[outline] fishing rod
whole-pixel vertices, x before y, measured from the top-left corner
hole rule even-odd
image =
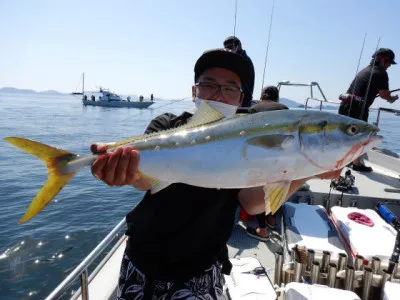
[[[238,0],[235,0],[235,8],[234,21],[234,25],[233,36],[236,37],[236,31],[237,15],[237,8]]]
[[[265,60],[263,73],[262,82],[261,88],[263,88],[264,84],[265,76],[266,67],[267,63],[268,54],[270,42],[270,37],[272,25],[273,15],[274,14],[275,0],[273,2],[273,3],[270,20],[268,36],[266,52],[265,56]]]
[[[362,47],[361,49],[359,58],[356,70],[355,78],[357,78],[357,76],[361,60],[364,48],[367,35],[367,31],[364,36],[364,41],[363,39]],[[350,116],[350,114],[354,97],[351,97],[349,110],[348,111],[348,116]],[[356,89],[357,82],[358,81],[354,80],[354,84],[353,88],[352,95],[354,95],[355,87]]]
[[[371,80],[372,80],[373,73],[377,57],[378,57],[378,55],[374,55],[374,56],[371,68],[371,73],[369,78],[367,87],[366,92],[365,94],[363,103],[361,113],[360,111],[359,119],[363,119],[362,118],[364,114],[365,108],[367,101],[366,97],[367,97],[369,92]],[[379,47],[380,41],[381,38],[379,37],[376,47],[375,52],[376,54]]]

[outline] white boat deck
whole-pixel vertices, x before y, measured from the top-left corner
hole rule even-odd
[[[350,206],[355,200],[359,208],[373,208],[379,201],[385,201],[395,214],[400,215],[400,193],[396,192],[388,192],[384,189],[400,189],[399,170],[400,172],[400,159],[387,156],[378,151],[373,151],[373,153],[369,153],[369,161],[365,162],[375,170],[371,173],[362,173],[351,171],[355,178],[355,190],[351,193],[343,193],[330,188],[331,180],[311,180],[307,182],[310,186],[310,191],[297,192],[291,199],[292,201],[309,202],[312,204],[326,205],[326,199],[330,191],[330,206],[339,204],[345,207]],[[275,253],[283,248],[282,236],[280,231],[275,231],[271,232],[271,239],[267,242],[263,242],[250,237],[246,234],[245,225],[240,221],[234,228],[232,235],[228,242],[229,258],[246,257],[253,257],[257,258],[267,271],[272,282],[274,281],[275,261]],[[123,241],[119,246],[116,251],[105,264],[99,273],[93,279],[89,285],[89,299],[115,299],[117,291],[117,283],[119,275],[119,269],[125,246]],[[278,226],[278,230],[280,230],[281,219],[278,214],[277,222]],[[80,299],[79,293],[71,299]],[[345,168],[342,173],[342,177],[348,169],[350,168]],[[250,221],[250,224],[255,221]]]

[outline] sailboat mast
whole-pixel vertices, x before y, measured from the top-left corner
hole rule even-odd
[[[82,95],[84,95],[84,89],[85,77],[85,73],[83,73],[82,78],[83,83],[82,84]]]

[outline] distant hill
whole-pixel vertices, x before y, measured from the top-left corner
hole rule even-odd
[[[285,105],[290,108],[303,108],[306,106],[304,105],[299,103],[293,100],[291,100],[287,98],[281,98],[280,97],[279,102]],[[307,107],[311,108],[311,106],[309,106]]]
[[[45,91],[42,91],[37,93],[44,94],[65,94],[60,92],[59,92],[55,90],[49,90]]]
[[[53,90],[42,91],[38,92],[34,90],[30,89],[20,89],[12,87],[2,87],[4,88],[0,88],[0,93],[7,93],[32,94],[64,94],[57,91]]]
[[[285,98],[280,98],[280,103],[281,103],[289,107],[290,108],[305,108],[305,105],[289,99]],[[330,105],[325,105],[323,104],[322,108],[325,110],[337,110],[338,108],[338,106]],[[308,108],[315,108],[319,109],[319,105],[310,106],[310,104],[308,104]]]

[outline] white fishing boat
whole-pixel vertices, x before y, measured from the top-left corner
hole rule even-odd
[[[391,211],[391,216],[400,216],[400,155],[385,149],[375,148],[368,152],[364,163],[374,169],[372,173],[358,173],[346,167],[342,173],[341,181],[322,180],[318,179],[308,181],[308,187],[297,191],[288,201],[292,203],[284,208],[277,218],[280,230],[272,232],[270,241],[262,242],[246,235],[245,222],[238,221],[228,242],[229,256],[234,266],[231,275],[226,277],[226,295],[232,299],[312,299],[307,296],[313,294],[315,299],[393,299],[388,295],[400,295],[400,271],[397,267],[398,262],[392,259],[396,257],[394,241],[399,241],[399,235],[392,224],[387,223],[371,210],[378,211],[382,204]],[[124,218],[46,299],[57,299],[62,295],[71,295],[71,286],[73,290],[71,299],[116,299],[120,264],[125,247],[125,222]],[[348,217],[355,212],[367,215],[372,219],[375,236],[363,233],[362,237],[352,238],[358,230],[359,222]],[[305,108],[309,100],[323,103],[333,103],[326,100],[318,83],[300,84],[281,82],[279,88],[286,85],[310,87],[311,95],[306,99]],[[378,116],[375,122],[378,126],[380,113],[400,113],[396,110],[378,109]],[[323,99],[315,98],[312,92],[313,88],[319,88]],[[98,257],[104,257],[93,271],[91,265]],[[380,245],[375,245],[379,234]],[[348,213],[341,213],[337,213],[347,209]],[[384,236],[391,236],[383,241]]]
[[[94,106],[109,107],[132,108],[137,108],[141,109],[143,108],[147,108],[155,103],[152,95],[150,101],[149,99],[145,100],[143,96],[140,96],[138,100],[133,100],[130,96],[125,99],[115,93],[111,92],[107,89],[100,87],[99,92],[95,92],[100,96],[95,95],[92,93],[89,98],[84,89],[85,87],[85,75],[83,72],[82,77],[82,92],[74,92],[70,94],[75,95],[82,95],[82,104],[85,106]]]
[[[147,108],[153,104],[154,104],[154,101],[146,100],[140,99],[142,100],[132,100],[131,97],[127,97],[127,99],[123,99],[117,94],[113,93],[106,89],[100,88],[99,92],[100,96],[97,98],[93,95],[88,99],[87,95],[84,95],[82,101],[83,105],[88,106],[116,107],[135,108]]]

